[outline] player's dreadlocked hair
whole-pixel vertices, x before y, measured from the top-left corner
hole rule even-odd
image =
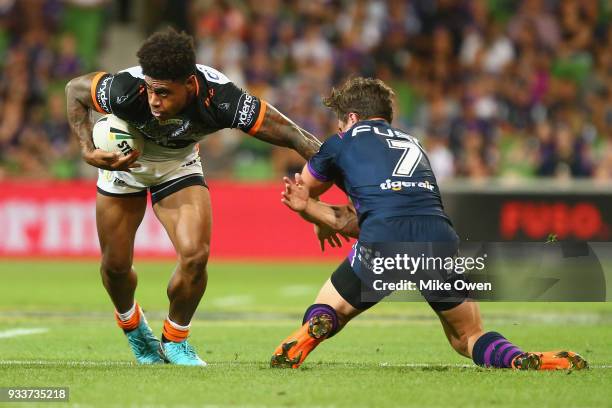
[[[183,80],[187,78],[195,72],[195,53],[192,37],[184,32],[179,33],[171,27],[169,27],[151,35],[144,43],[137,53],[138,60],[144,74],[158,80]]]
[[[347,81],[339,88],[333,88],[330,95],[323,98],[324,105],[335,111],[340,119],[346,120],[348,114],[352,112],[357,114],[362,119],[367,119],[377,117],[381,117],[385,119],[390,123],[393,118],[393,101],[394,93],[392,89],[379,79],[356,77]]]

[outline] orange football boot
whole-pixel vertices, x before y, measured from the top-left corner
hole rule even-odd
[[[559,370],[563,369],[570,370],[580,370],[588,368],[588,363],[579,354],[569,351],[552,351],[550,352],[528,352],[518,355],[513,359],[511,364],[513,369],[522,370]]]
[[[321,314],[314,316],[299,329],[284,340],[276,349],[270,361],[270,366],[277,368],[298,368],[306,358],[310,352],[314,350],[318,345],[329,336],[333,327],[333,318],[328,314]]]

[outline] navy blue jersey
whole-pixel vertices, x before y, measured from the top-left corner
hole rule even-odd
[[[437,183],[426,154],[415,138],[398,129],[393,128],[385,120],[366,120],[357,123],[345,133],[332,136],[322,145],[319,151],[308,163],[308,167],[313,176],[321,181],[333,181],[349,195],[357,211],[360,227],[368,218],[415,216],[439,216],[449,220],[444,211]]]

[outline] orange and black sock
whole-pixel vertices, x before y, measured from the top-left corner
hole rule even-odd
[[[134,305],[127,311],[123,313],[119,313],[116,309],[115,314],[116,321],[120,328],[127,332],[131,331],[137,328],[140,322],[141,314],[141,310],[137,302],[134,302]]]
[[[173,322],[169,317],[165,319],[163,328],[162,339],[163,342],[182,342],[186,340],[189,334],[190,325],[182,326],[174,322]]]

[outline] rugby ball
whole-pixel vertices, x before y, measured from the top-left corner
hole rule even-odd
[[[106,115],[97,120],[93,128],[93,135],[92,135],[94,146],[99,149],[109,152],[120,152],[125,156],[136,150],[142,153],[144,146],[144,138],[137,130],[124,121],[113,115]]]

